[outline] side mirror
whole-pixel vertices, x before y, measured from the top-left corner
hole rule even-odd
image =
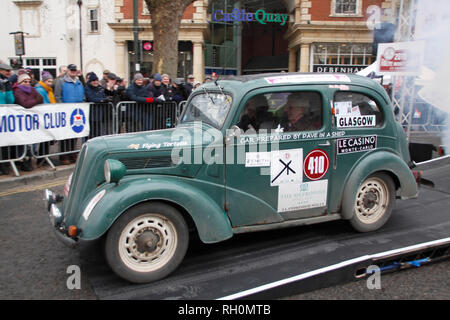
[[[227,144],[232,140],[235,138],[239,138],[242,133],[242,131],[238,126],[234,125],[231,128],[226,130],[226,134],[225,141]]]

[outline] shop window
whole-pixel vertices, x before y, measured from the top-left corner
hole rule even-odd
[[[281,92],[261,94],[250,98],[242,109],[237,126],[243,130],[245,134],[252,134],[262,130],[272,131],[277,129],[281,132],[302,131],[312,131],[322,128],[322,100],[320,94],[316,92],[310,92],[302,91],[300,92]]]
[[[376,102],[371,98],[363,94],[354,92],[344,91],[336,91],[334,98],[336,116],[337,118],[344,117],[355,117],[372,116],[375,118],[372,127],[380,127],[383,125],[384,119],[381,109]]]

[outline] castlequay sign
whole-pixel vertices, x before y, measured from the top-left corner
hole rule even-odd
[[[228,13],[221,10],[215,10],[212,15],[213,22],[229,22],[240,21],[245,22],[256,21],[262,24],[273,23],[278,23],[282,26],[285,25],[288,20],[289,14],[272,13],[268,13],[261,9],[258,10],[254,13],[246,12],[245,9],[240,10],[235,7],[232,12]]]

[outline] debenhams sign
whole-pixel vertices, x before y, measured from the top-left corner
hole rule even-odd
[[[313,72],[326,73],[326,72],[335,73],[356,73],[366,68],[368,66],[360,65],[314,65],[313,68]]]

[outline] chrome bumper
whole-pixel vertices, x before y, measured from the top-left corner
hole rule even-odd
[[[51,190],[46,189],[44,195],[44,201],[46,201],[46,205],[49,216],[50,222],[52,226],[56,236],[61,242],[70,247],[74,247],[78,245],[78,242],[74,239],[68,236],[65,229],[61,225],[63,218],[62,214],[56,203],[61,201],[62,197],[53,193]]]

